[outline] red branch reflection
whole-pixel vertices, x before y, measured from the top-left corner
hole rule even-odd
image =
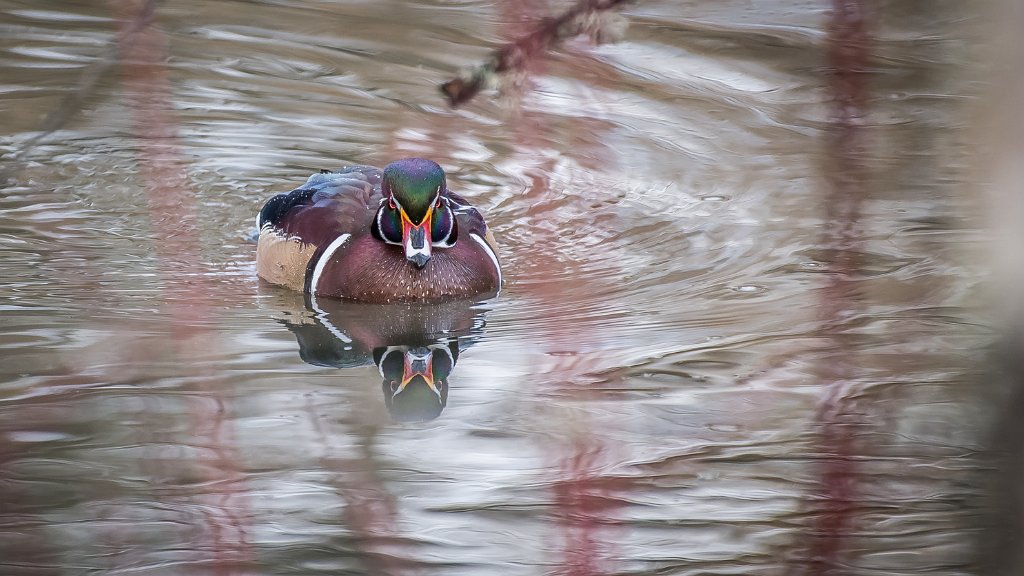
[[[862,203],[867,195],[863,125],[867,110],[869,91],[867,70],[870,51],[866,8],[862,0],[834,0],[828,30],[829,92],[833,100],[831,131],[828,135],[826,166],[829,184],[824,197],[828,212],[827,241],[832,257],[830,272],[819,307],[822,331],[838,358],[828,358],[820,368],[823,394],[816,420],[819,435],[816,448],[822,458],[818,493],[811,511],[814,519],[806,552],[806,574],[826,574],[840,563],[846,539],[853,528],[853,515],[857,500],[855,450],[854,441],[861,426],[860,416],[846,408],[849,387],[856,377],[849,360],[855,353],[842,333],[844,323],[859,307],[856,275],[862,266],[860,246],[862,235],[859,225]]]
[[[343,523],[352,534],[352,542],[367,573],[385,576],[392,576],[414,573],[410,564],[401,558],[402,539],[398,537],[396,500],[386,487],[375,452],[376,425],[354,426],[353,432],[358,436],[357,453],[354,457],[341,457],[334,455],[337,451],[330,439],[332,435],[328,433],[314,405],[310,402],[306,408],[313,428],[324,454],[321,463],[323,469],[332,471],[331,483],[344,503]]]
[[[547,365],[537,377],[539,395],[558,397],[547,432],[560,439],[546,447],[551,462],[545,467],[552,490],[553,508],[557,538],[553,539],[554,573],[564,576],[597,576],[619,572],[615,556],[615,515],[621,501],[617,496],[628,490],[627,479],[608,475],[607,469],[621,453],[612,431],[595,425],[591,416],[573,406],[601,392],[591,385],[591,375],[599,369],[595,357],[581,350],[581,343],[600,348],[601,331],[595,326],[553,320],[546,323],[545,331],[537,336],[536,353],[544,354]],[[511,136],[523,158],[528,183],[522,194],[530,200],[524,219],[533,242],[518,249],[529,252],[532,269],[528,276],[520,279],[520,288],[529,299],[540,302],[551,311],[574,311],[574,295],[581,293],[608,293],[602,288],[579,286],[596,280],[589,274],[571,274],[572,268],[581,264],[565,261],[549,249],[560,241],[544,222],[552,217],[551,204],[567,193],[553,187],[551,175],[559,173],[557,157],[542,153],[551,143],[552,114],[523,109],[510,124]],[[603,142],[607,127],[590,117],[558,118],[570,125],[559,132],[573,135],[574,162],[605,161],[612,156]],[[545,7],[532,0],[502,3],[501,19],[505,24],[504,36],[512,41],[543,18]],[[541,72],[541,59],[523,61],[524,79]],[[612,190],[597,190],[595,194],[612,194]],[[529,96],[513,93],[512,98]]]
[[[613,520],[611,516],[618,509],[620,502],[616,496],[629,489],[626,478],[605,476],[601,470],[601,465],[607,461],[608,439],[597,435],[592,428],[584,438],[576,438],[560,457],[560,466],[554,486],[555,503],[562,539],[561,545],[562,549],[558,574],[565,576],[595,576],[617,573],[615,563],[611,560],[614,549],[610,536]]]
[[[140,173],[144,182],[160,271],[164,281],[164,303],[170,317],[173,349],[181,361],[182,371],[196,383],[188,401],[192,443],[199,455],[195,468],[202,480],[191,485],[189,497],[195,504],[202,521],[194,524],[194,541],[190,544],[197,563],[208,564],[217,575],[239,574],[252,559],[248,531],[248,494],[224,396],[224,382],[215,377],[213,367],[190,368],[189,360],[217,350],[217,336],[209,328],[209,321],[215,314],[210,296],[223,288],[213,286],[202,262],[196,196],[190,188],[177,137],[177,125],[172,113],[166,49],[167,38],[153,23],[156,2],[111,2],[111,7],[122,24],[117,42],[123,75],[123,90],[134,114],[134,130],[139,149]]]

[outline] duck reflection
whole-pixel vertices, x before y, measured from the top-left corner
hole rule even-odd
[[[482,334],[484,323],[483,312],[477,309],[473,301],[428,305],[406,304],[373,305],[339,300],[315,299],[307,295],[305,299],[305,310],[281,321],[297,338],[301,360],[312,365],[345,368],[376,364],[382,380],[381,387],[385,404],[393,420],[400,422],[426,421],[438,417],[446,406],[449,392],[449,377],[457,362],[461,350],[470,345]]]

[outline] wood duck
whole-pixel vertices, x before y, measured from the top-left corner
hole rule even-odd
[[[494,240],[480,212],[447,188],[444,170],[434,162],[420,157],[395,161],[382,170],[371,166],[350,166],[334,172],[326,171],[310,176],[304,185],[288,193],[276,195],[265,203],[258,217],[257,274],[268,282],[319,296],[335,297],[371,303],[414,302],[436,302],[497,293],[503,280]]]

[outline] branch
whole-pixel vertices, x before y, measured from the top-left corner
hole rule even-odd
[[[496,84],[501,76],[513,72],[521,72],[526,69],[529,63],[546,51],[556,48],[567,39],[583,34],[590,36],[597,44],[617,40],[625,31],[625,21],[612,11],[634,0],[581,0],[559,16],[543,20],[534,31],[496,50],[488,60],[469,71],[441,85],[440,90],[447,97],[450,106],[456,107],[472,99],[486,86]]]

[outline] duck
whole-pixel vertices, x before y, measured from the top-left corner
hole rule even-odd
[[[436,162],[423,158],[407,158],[394,161],[382,169],[364,165],[348,166],[335,171],[324,170],[310,176],[303,185],[291,191],[273,196],[264,204],[257,218],[258,237],[256,255],[256,275],[270,283],[312,295],[377,304],[404,302],[433,303],[486,295],[497,295],[503,280],[496,242],[480,211],[448,187],[444,170]]]

